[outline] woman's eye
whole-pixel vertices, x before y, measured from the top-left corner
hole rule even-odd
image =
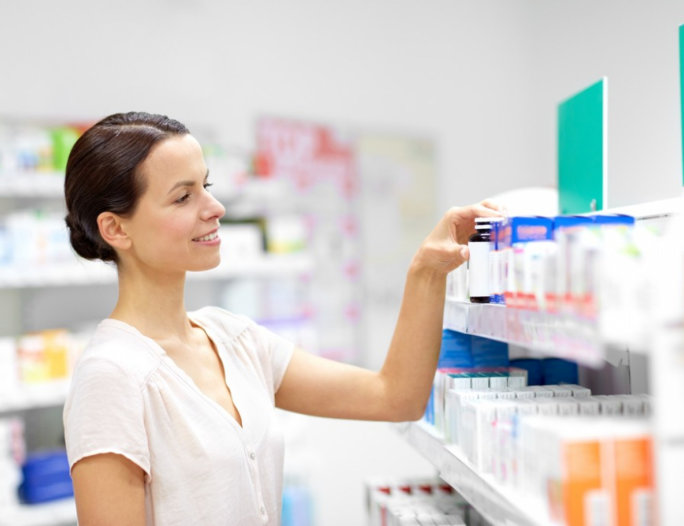
[[[213,183],[211,183],[207,182],[206,184],[205,182],[203,186],[206,191],[207,189],[208,191],[209,187],[213,186]]]
[[[186,201],[190,196],[190,194],[188,193],[186,193],[175,201],[177,203],[182,203]]]

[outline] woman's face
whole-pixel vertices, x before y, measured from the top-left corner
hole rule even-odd
[[[217,266],[220,261],[220,240],[218,236],[219,220],[225,213],[225,209],[208,191],[208,172],[199,143],[190,134],[167,138],[156,145],[139,168],[141,176],[145,179],[147,187],[140,199],[132,216],[124,220],[124,227],[132,243],[129,253],[139,267],[165,273],[205,270]]]

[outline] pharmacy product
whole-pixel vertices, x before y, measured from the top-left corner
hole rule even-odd
[[[489,272],[489,255],[492,249],[491,230],[491,218],[487,217],[479,217],[475,219],[475,226],[476,232],[469,238],[468,245],[470,254],[468,262],[469,282],[469,298],[472,303],[489,303],[490,299]]]

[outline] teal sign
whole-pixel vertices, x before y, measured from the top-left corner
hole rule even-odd
[[[604,78],[562,102],[558,107],[558,179],[559,213],[564,214],[579,214],[604,209],[606,205],[606,186],[607,181],[606,164],[606,129],[607,79]]]

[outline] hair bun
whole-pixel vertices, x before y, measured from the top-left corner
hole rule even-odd
[[[73,248],[78,255],[88,260],[101,259],[104,261],[111,260],[111,256],[107,254],[107,249],[103,250],[97,242],[93,241],[84,228],[69,214],[64,218],[69,232],[70,242]]]

